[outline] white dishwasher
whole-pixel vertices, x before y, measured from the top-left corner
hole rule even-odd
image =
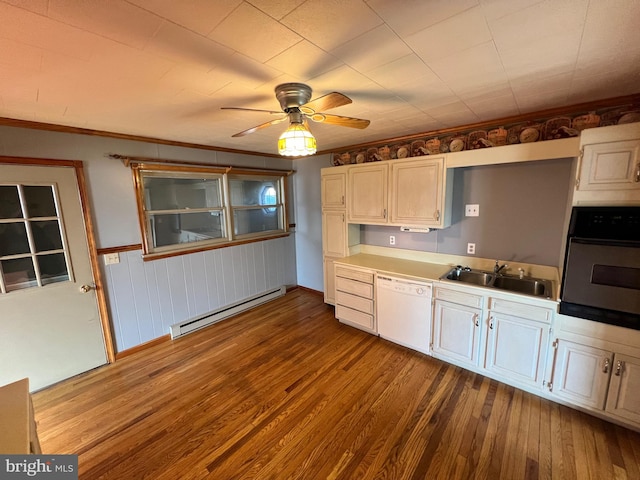
[[[380,336],[395,343],[411,348],[423,353],[429,353],[431,322],[432,300],[432,284],[418,281],[395,277],[378,275],[376,281],[376,297],[378,332]]]

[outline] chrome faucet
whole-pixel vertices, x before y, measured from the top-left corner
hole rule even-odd
[[[500,274],[500,272],[508,267],[508,265],[506,264],[499,265],[499,261],[497,259],[494,268],[494,273],[496,274]]]

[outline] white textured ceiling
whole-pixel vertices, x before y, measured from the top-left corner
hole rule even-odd
[[[235,139],[230,135],[273,119],[268,113],[221,111],[222,105],[275,110],[280,108],[272,90],[280,83],[303,82],[313,87],[313,98],[338,90],[354,102],[328,112],[372,120],[366,130],[310,123],[321,151],[335,148],[640,92],[640,0],[67,0],[0,0],[0,117],[34,121],[273,154],[284,123]]]

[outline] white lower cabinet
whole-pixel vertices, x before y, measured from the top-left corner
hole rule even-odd
[[[500,313],[490,316],[487,337],[487,347],[485,363],[485,370],[518,382],[541,388],[544,374],[544,363],[546,356],[549,333],[549,326],[539,322]]]
[[[435,356],[439,356],[451,359],[458,363],[474,366],[478,365],[480,342],[480,322],[481,310],[436,299],[435,304],[433,340],[432,350]]]
[[[614,355],[613,362],[611,380],[608,391],[606,409],[608,413],[640,425],[640,358],[617,353]]]
[[[375,318],[374,295],[374,272],[357,268],[353,268],[340,264],[335,266],[335,315],[339,321],[372,333],[377,333]]]
[[[557,349],[556,354],[554,373],[550,389],[553,395],[579,405],[599,409],[604,408],[611,366],[612,356],[610,352],[593,347],[558,339],[555,344]]]
[[[491,297],[489,301],[490,307],[488,321],[485,361],[484,368],[489,372],[507,379],[511,382],[539,389],[543,387],[545,367],[553,311],[543,307]]]
[[[554,372],[550,390],[552,395],[576,405],[603,411],[608,414],[640,426],[640,358],[629,356],[561,339],[555,341],[556,351]]]
[[[435,300],[434,305],[432,348],[433,355],[460,365],[467,365],[473,367],[478,367],[480,355],[481,323],[483,300],[482,296],[461,290],[445,288],[437,286],[434,293]]]

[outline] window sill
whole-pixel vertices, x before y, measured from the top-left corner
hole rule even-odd
[[[154,253],[143,253],[142,257],[144,262],[184,255],[217,249],[258,242],[281,238],[290,236],[290,232],[282,232],[271,235],[237,240],[227,242],[207,245],[196,247],[170,251]]]

